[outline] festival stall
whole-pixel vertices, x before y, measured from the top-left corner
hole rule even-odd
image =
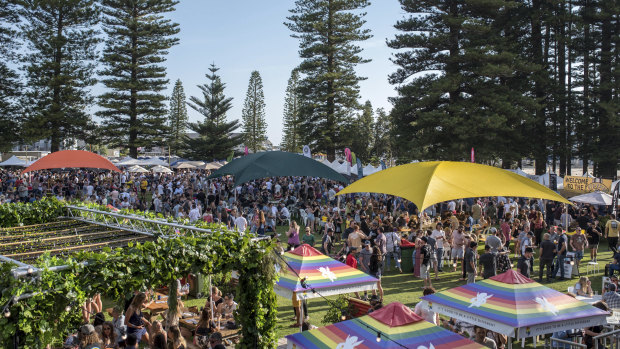
[[[157,165],[151,168],[151,171],[155,173],[172,173],[173,171],[166,167]]]
[[[7,160],[0,163],[0,167],[26,167],[28,166],[28,162],[17,157],[13,155],[8,159]]]
[[[149,171],[141,166],[135,165],[128,168],[127,171],[131,173],[148,173]]]
[[[605,324],[608,313],[567,295],[540,284],[511,269],[506,272],[482,281],[465,285],[423,297],[429,304],[429,308],[436,312],[507,336],[511,338],[521,339],[568,329],[581,328]]]
[[[377,287],[377,279],[355,268],[349,266],[321,253],[307,244],[303,244],[295,249],[284,254],[283,258],[288,266],[285,270],[280,270],[280,277],[274,288],[277,294],[290,299],[294,293],[301,299],[309,299],[317,297],[372,290]]]
[[[569,198],[569,201],[573,202],[589,204],[598,205],[608,206],[612,204],[613,197],[606,193],[599,191],[595,191],[597,192],[593,192],[576,196]]]
[[[350,348],[363,349],[387,348],[450,349],[456,348],[471,349],[485,347],[448,330],[425,321],[406,306],[398,302],[394,302],[368,315],[319,328],[286,336],[288,349]]]

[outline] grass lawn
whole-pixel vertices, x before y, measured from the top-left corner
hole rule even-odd
[[[403,270],[402,274],[393,270],[384,274],[382,284],[384,291],[384,305],[397,301],[410,307],[414,307],[422,295],[423,283],[421,279],[414,277],[410,271]],[[294,323],[294,315],[291,300],[278,296],[278,337],[280,338],[298,331],[298,328],[291,328],[290,325]],[[311,324],[320,327],[324,325],[322,321],[329,307],[328,301],[319,298],[308,301],[308,310]],[[604,273],[604,265],[611,261],[612,255],[607,249],[606,240],[599,247],[599,273],[589,275],[592,282],[592,289],[601,293],[602,277]],[[458,281],[459,273],[445,272],[439,274],[439,281],[433,281],[433,286],[438,292],[465,284],[465,281]],[[544,283],[547,287],[566,293],[569,286],[574,286],[579,278],[575,276],[570,280]],[[190,299],[184,302],[188,306],[202,306],[206,303],[204,299]],[[580,269],[582,274],[585,274],[585,265],[590,259],[589,249],[584,254]],[[282,226],[277,228],[281,240],[286,247],[286,238],[283,233],[287,228]],[[538,260],[536,254],[535,261],[534,274],[536,279],[538,274]],[[318,249],[320,242],[320,236],[315,236],[317,243],[316,248]],[[516,259],[511,258],[515,267],[516,269]],[[530,340],[526,347],[533,347]],[[333,296],[326,299],[334,300],[337,296]],[[515,343],[512,347],[519,348],[519,344]],[[339,250],[340,246],[336,246],[335,251]],[[444,266],[444,270],[451,269]]]

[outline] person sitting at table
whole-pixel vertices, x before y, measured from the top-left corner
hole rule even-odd
[[[603,294],[602,299],[607,305],[609,309],[614,310],[620,310],[620,296],[617,292],[616,293],[617,289],[616,285],[612,283],[609,283],[605,285],[605,290],[606,288],[607,292]]]
[[[234,315],[233,315],[237,308],[237,304],[238,303],[234,302],[234,298],[233,294],[227,294],[224,298],[224,302],[219,306],[217,311],[219,315],[220,318],[229,321],[234,321]]]
[[[582,276],[576,284],[574,288],[575,292],[578,296],[592,297],[593,293],[591,285],[591,281],[589,280],[587,276]]]
[[[593,337],[600,335],[603,331],[603,325],[596,325],[598,326],[589,327],[584,329],[584,341],[588,349],[594,348],[594,342]],[[591,305],[604,311],[609,311],[608,307],[603,301],[599,301]],[[599,347],[604,347],[601,342],[599,342]]]
[[[223,346],[222,341],[223,341],[223,337],[221,333],[219,332],[215,332],[211,334],[209,338],[209,343],[212,349],[213,348],[214,349],[218,347],[216,346]]]
[[[163,327],[162,321],[156,320],[152,323],[151,329],[150,336],[152,339],[153,337],[151,345],[154,346],[155,344],[155,337],[161,334],[162,335],[164,336],[164,343],[168,342],[167,341],[167,334]]]
[[[181,334],[179,327],[175,325],[170,328],[170,334],[171,334],[170,338],[172,342],[172,348],[175,349],[185,349],[187,346],[186,342],[184,338]]]
[[[127,334],[132,334],[136,336],[138,342],[140,342],[144,336],[144,341],[148,343],[149,341],[149,336],[146,327],[150,327],[151,323],[144,318],[141,309],[146,307],[148,303],[147,298],[145,293],[139,293],[134,297],[132,302],[127,310],[126,315],[125,324],[127,327]]]
[[[200,316],[195,333],[195,343],[199,348],[203,349],[207,349],[209,346],[209,340],[210,334],[216,331],[216,326],[214,322],[211,318],[211,314],[209,310],[203,309]]]
[[[214,310],[218,309],[219,305],[223,303],[224,301],[225,300],[221,297],[222,293],[221,292],[216,286],[212,286],[210,299],[207,299],[207,301],[204,308],[210,308],[210,304],[213,303],[213,308]]]

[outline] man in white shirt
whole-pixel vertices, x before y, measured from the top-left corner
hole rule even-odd
[[[443,248],[445,240],[445,234],[442,228],[442,222],[437,222],[436,227],[430,236],[436,241],[436,253],[438,264],[438,271],[442,271],[443,263],[443,254],[444,250]]]
[[[283,205],[282,206],[280,212],[280,218],[282,222],[283,222],[289,219],[290,215],[290,213],[287,207]]]
[[[93,193],[94,187],[90,183],[86,186],[87,196],[89,196],[90,197]]]
[[[454,201],[450,201],[447,206],[448,210],[449,211],[454,212],[456,209],[456,203]]]
[[[247,227],[247,221],[242,215],[240,212],[236,212],[236,217],[234,221],[235,229],[239,232],[245,232],[245,231]]]
[[[200,219],[200,213],[195,203],[192,204],[192,208],[190,211],[188,216],[189,216],[190,223],[192,223]]]

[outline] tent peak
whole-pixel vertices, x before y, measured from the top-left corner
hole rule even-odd
[[[307,244],[303,244],[298,247],[290,251],[291,254],[293,254],[301,256],[318,256],[323,255],[323,254],[319,252],[319,251]]]
[[[424,319],[419,316],[413,312],[410,308],[399,302],[394,302],[380,309],[369,314],[369,316],[382,323],[390,327],[394,327],[407,325],[424,320]]]
[[[535,281],[524,276],[520,273],[510,268],[509,270],[501,274],[492,277],[489,279],[496,281],[508,284],[520,284],[535,283]]]

